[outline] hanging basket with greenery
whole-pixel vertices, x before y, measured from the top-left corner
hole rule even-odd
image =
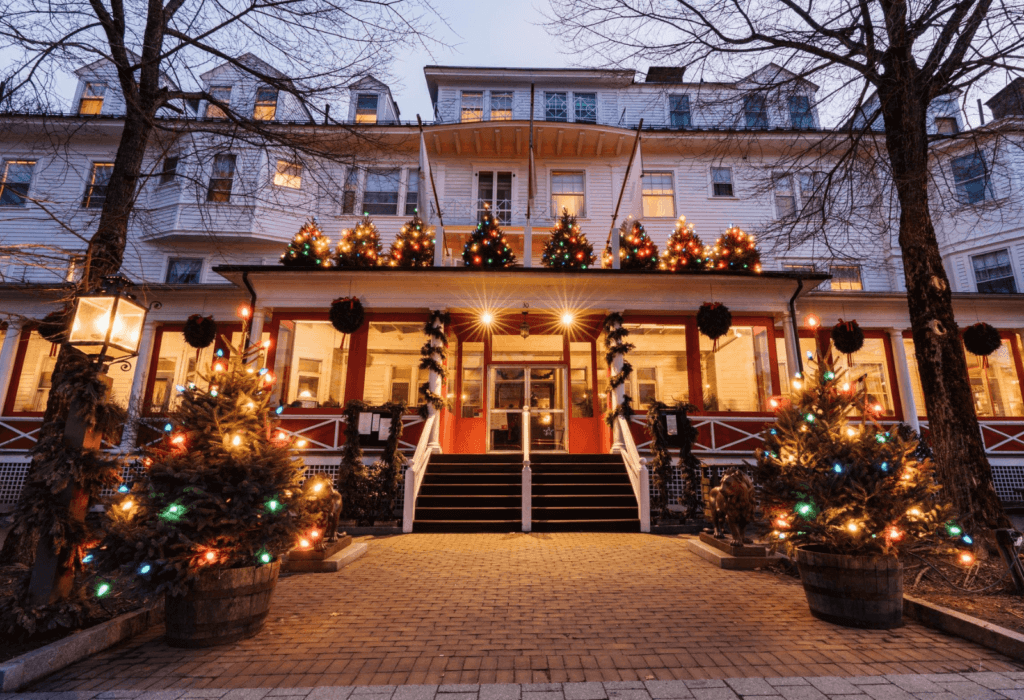
[[[329,312],[329,318],[335,329],[342,333],[348,334],[355,333],[363,324],[365,317],[365,310],[358,297],[345,297],[333,300]]]

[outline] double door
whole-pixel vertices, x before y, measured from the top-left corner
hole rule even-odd
[[[567,368],[565,364],[537,365],[491,364],[488,373],[489,386],[488,429],[488,452],[522,452],[524,439],[528,439],[530,451],[566,451],[568,443],[567,394]]]

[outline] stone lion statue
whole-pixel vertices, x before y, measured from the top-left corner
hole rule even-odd
[[[754,519],[755,503],[754,497],[755,493],[753,482],[746,473],[733,466],[723,475],[720,485],[710,490],[709,503],[715,538],[723,539],[725,535],[725,525],[728,525],[734,544],[748,544],[752,541],[744,536],[745,528]]]

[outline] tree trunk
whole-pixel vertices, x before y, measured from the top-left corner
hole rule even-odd
[[[929,167],[926,121],[926,102],[912,86],[914,69],[909,61],[900,66],[887,66],[886,81],[879,89],[887,149],[900,207],[899,241],[905,273],[909,314],[930,432],[929,441],[933,449],[938,478],[965,525],[985,528],[1008,527],[1009,523],[994,488],[991,472],[974,406],[962,340],[954,316],[950,286],[942,261],[929,207]]]

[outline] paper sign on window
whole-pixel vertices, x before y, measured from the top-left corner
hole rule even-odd
[[[678,433],[677,416],[669,413],[666,417],[667,435],[672,436],[677,435]]]
[[[381,417],[379,421],[378,440],[381,441],[388,441],[391,425],[391,418]]]
[[[371,433],[372,429],[372,422],[374,414],[363,412],[359,414],[358,425],[358,431],[360,435],[367,435]]]

